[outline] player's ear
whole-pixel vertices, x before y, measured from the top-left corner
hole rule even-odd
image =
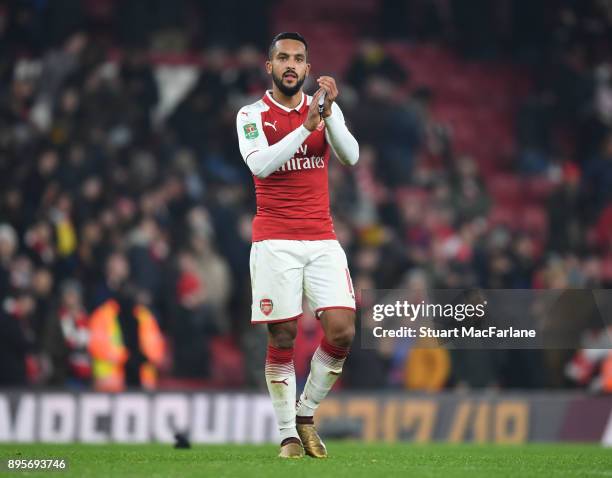
[[[272,65],[271,61],[267,60],[265,63],[266,71],[269,74],[273,73],[272,72]]]
[[[306,77],[309,76],[311,65],[310,63],[306,63],[306,68],[305,75]]]

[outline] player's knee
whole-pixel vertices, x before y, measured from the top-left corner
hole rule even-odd
[[[341,347],[350,347],[353,341],[355,334],[355,327],[354,323],[341,323],[343,324],[338,324],[330,328],[326,337],[329,342],[333,345]]]
[[[277,348],[284,349],[293,348],[297,332],[297,328],[295,322],[287,322],[289,323],[277,324],[270,324],[268,328],[269,334],[269,341],[272,346]]]
[[[288,334],[279,334],[275,336],[272,341],[271,339],[271,344],[275,347],[281,349],[289,349],[294,347],[295,337],[293,337]]]

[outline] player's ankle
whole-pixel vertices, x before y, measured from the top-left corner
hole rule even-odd
[[[296,409],[296,416],[303,417],[313,417],[315,412],[316,406],[312,406],[311,402],[307,404],[302,398],[298,402]]]
[[[301,445],[302,443],[299,437],[288,437],[284,439],[283,439],[280,444],[281,447],[286,445],[290,443],[295,443]]]
[[[296,424],[301,425],[310,424],[314,424],[314,417],[312,416],[303,416],[297,415],[296,418]]]

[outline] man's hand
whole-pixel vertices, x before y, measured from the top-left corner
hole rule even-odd
[[[315,130],[321,121],[319,113],[318,104],[319,99],[324,90],[321,87],[314,95],[310,104],[307,117],[303,125],[311,132]]]
[[[338,96],[338,90],[335,81],[332,77],[328,76],[322,76],[317,79],[320,88],[326,92],[326,96],[324,102],[323,118],[329,117],[332,113],[331,108],[332,104]]]

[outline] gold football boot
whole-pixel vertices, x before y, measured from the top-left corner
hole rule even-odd
[[[299,423],[299,417],[296,427],[301,440],[306,454],[314,458],[328,458],[326,447],[317,432],[314,423]]]
[[[296,439],[288,439],[281,445],[280,452],[278,456],[281,458],[286,458],[293,459],[300,458],[304,457],[304,449],[301,443]]]

